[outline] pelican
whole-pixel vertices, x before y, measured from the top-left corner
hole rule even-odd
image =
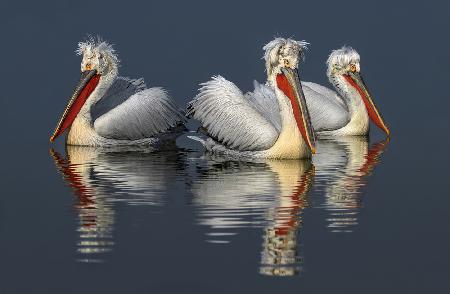
[[[331,90],[323,86],[310,82],[303,83],[307,102],[312,118],[313,127],[319,134],[333,136],[364,135],[369,134],[369,119],[389,136],[390,132],[380,113],[375,105],[367,87],[360,73],[360,56],[352,47],[345,47],[332,51],[327,61],[327,75],[330,82],[335,88],[337,92]]]
[[[335,87],[336,91],[327,88],[318,84],[310,82],[302,82],[302,87],[304,91],[307,107],[311,116],[311,120],[313,128],[317,136],[363,136],[369,134],[369,118],[381,129],[389,136],[390,132],[380,113],[376,107],[360,72],[360,56],[352,47],[345,47],[332,51],[327,61],[327,75],[331,84]],[[266,93],[267,97],[266,103],[271,105],[271,108],[277,107],[275,100],[275,93],[272,91],[268,81],[266,85],[262,85],[255,81],[255,91],[262,91]]]
[[[188,115],[198,120],[209,136],[206,140],[194,136],[190,138],[200,141],[208,151],[234,157],[265,158],[280,159],[285,158],[289,159],[308,158],[315,152],[314,142],[315,138],[312,128],[308,111],[297,70],[299,61],[303,56],[307,43],[290,39],[277,38],[262,47],[265,51],[264,56],[268,78],[268,86],[275,96],[278,103],[276,108],[267,107],[265,92],[260,91],[244,94],[231,82],[220,76],[215,76],[209,81],[202,84],[198,94],[188,105]]]
[[[100,39],[89,38],[86,42],[80,42],[76,51],[78,55],[82,55],[81,70],[81,78],[50,140],[52,142],[67,129],[69,129],[66,139],[67,145],[100,146],[137,145],[149,145],[154,146],[173,139],[184,129],[184,115],[177,107],[174,102],[162,88],[153,88],[147,89],[143,79],[131,79],[118,76],[119,58],[111,45]]]

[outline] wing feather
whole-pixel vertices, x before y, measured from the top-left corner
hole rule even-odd
[[[143,89],[141,83],[134,82],[135,86],[140,85],[134,88],[132,84],[121,81],[121,85],[115,85],[112,92],[108,91],[105,102],[108,106],[102,106],[103,111],[98,111],[97,117],[94,122],[94,128],[98,134],[104,137],[113,139],[134,140],[142,139],[151,137],[168,130],[173,127],[184,121],[184,116],[178,109],[174,102],[162,88],[157,88]],[[140,80],[128,80],[131,81],[142,81]],[[131,92],[132,94],[126,98]]]
[[[331,103],[335,103],[343,107],[344,108],[346,108],[346,104],[342,98],[337,92],[319,84],[318,84],[311,82],[302,82],[302,86],[305,86],[314,91],[329,99]]]
[[[146,86],[143,78],[136,79],[132,79],[125,77],[117,77],[107,91],[100,101],[99,101],[92,107],[91,112],[91,116],[94,121],[102,115],[108,112],[124,102],[131,96],[137,93],[146,89]]]
[[[312,83],[306,82],[302,82],[302,86],[307,104],[308,110],[310,114],[313,127],[316,132],[335,130],[344,127],[350,120],[349,114],[347,108],[340,99],[337,93],[322,86]]]
[[[266,85],[258,83],[257,81],[253,81],[255,91],[246,93],[246,96],[248,99],[262,115],[274,125],[279,133],[281,130],[281,116],[279,111],[279,107],[275,92],[272,88]]]
[[[220,76],[215,76],[210,81],[203,83],[198,95],[189,103],[189,115],[200,121],[209,134],[222,143],[230,148],[242,151],[252,151],[269,149],[276,141],[279,134],[276,128],[254,105],[233,83]]]

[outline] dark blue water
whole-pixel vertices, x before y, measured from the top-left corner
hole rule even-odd
[[[364,3],[360,1],[262,2],[149,2],[54,2],[4,3],[0,13],[2,72],[0,101],[2,134],[0,174],[2,189],[0,200],[0,293],[372,293],[447,293],[450,262],[450,198],[448,194],[448,173],[450,142],[448,85],[449,5],[438,1],[394,3],[387,1]],[[178,149],[159,151],[65,147],[61,141],[51,145],[48,139],[79,75],[79,58],[74,55],[76,44],[88,33],[100,34],[115,44],[122,62],[121,75],[135,77],[144,76],[149,86],[165,86],[182,106],[195,95],[199,83],[218,73],[233,81],[244,91],[250,90],[253,78],[263,82],[265,76],[261,46],[277,35],[292,36],[312,43],[300,70],[302,78],[327,85],[324,61],[331,50],[346,44],[355,47],[362,57],[362,72],[378,106],[393,133],[389,141],[374,127],[369,138],[352,138],[317,142],[318,152],[313,161],[271,161],[254,163],[231,161],[204,154],[200,146],[183,136],[177,141]],[[189,128],[195,130],[196,122],[189,122]]]

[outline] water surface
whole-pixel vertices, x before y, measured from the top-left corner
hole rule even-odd
[[[0,174],[0,293],[383,293],[447,293],[450,264],[450,198],[448,192],[450,133],[448,79],[450,38],[446,38],[450,26],[449,3],[442,1],[298,1],[273,2],[217,1],[131,1],[101,1],[73,1],[5,2],[0,11],[0,30],[3,42],[0,51],[2,61],[0,101],[2,134]],[[199,84],[217,73],[236,83],[243,92],[252,90],[252,80],[265,81],[262,46],[275,36],[292,37],[312,43],[299,70],[302,80],[328,85],[324,63],[331,50],[350,44],[360,53],[362,74],[380,111],[391,129],[392,139],[388,140],[374,127],[369,137],[318,141],[318,153],[312,161],[239,162],[204,154],[200,146],[182,136],[173,150],[102,149],[64,146],[63,139],[51,145],[48,139],[79,75],[80,59],[72,52],[87,33],[99,34],[114,43],[121,60],[120,74],[134,78],[144,77],[148,86],[164,86],[182,107],[196,94]],[[198,125],[190,121],[188,127],[194,131]]]

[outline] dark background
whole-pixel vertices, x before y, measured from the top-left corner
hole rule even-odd
[[[0,11],[1,61],[0,123],[3,133],[1,142],[0,253],[0,293],[101,293],[105,292],[130,293],[298,292],[375,293],[381,292],[412,293],[447,293],[450,259],[448,176],[449,124],[449,53],[450,4],[445,1],[345,1],[120,1],[58,1],[2,2]],[[182,106],[194,96],[199,84],[215,74],[220,74],[234,82],[244,91],[252,90],[252,79],[265,80],[262,46],[276,36],[289,37],[310,42],[310,48],[300,69],[302,80],[327,84],[325,62],[330,50],[349,44],[360,52],[362,72],[378,106],[393,133],[389,148],[365,192],[366,216],[359,231],[342,239],[321,233],[318,213],[311,209],[305,216],[311,225],[304,229],[305,250],[309,250],[309,272],[300,279],[263,278],[255,272],[248,276],[245,265],[258,263],[245,253],[260,247],[259,235],[250,230],[228,248],[206,247],[201,239],[201,228],[193,226],[194,212],[184,205],[185,189],[183,182],[176,182],[167,192],[167,206],[158,217],[130,229],[125,223],[117,223],[116,238],[123,247],[117,246],[115,258],[110,263],[89,265],[75,263],[73,255],[75,240],[71,193],[61,180],[48,153],[50,146],[49,137],[79,76],[81,58],[75,55],[76,45],[89,34],[100,35],[115,45],[122,63],[119,74],[131,77],[144,77],[148,86],[164,86]],[[149,217],[145,209],[122,207],[121,219]],[[165,245],[155,241],[154,232],[160,233]],[[384,135],[375,130],[371,137],[377,139]],[[60,139],[56,147],[63,148]]]

